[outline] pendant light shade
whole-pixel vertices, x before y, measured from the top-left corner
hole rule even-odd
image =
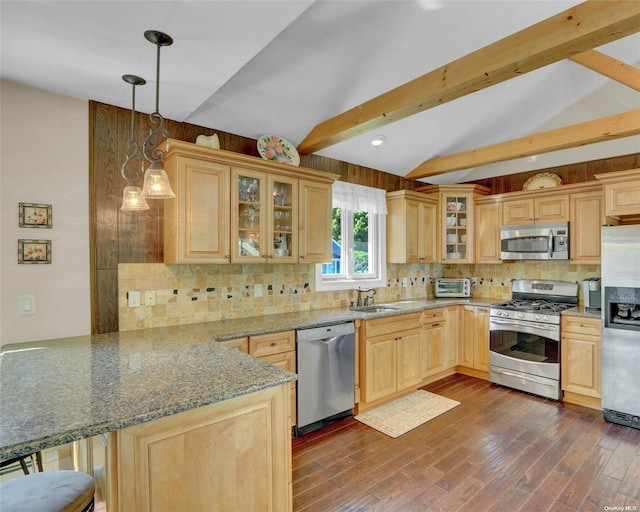
[[[170,199],[176,197],[172,189],[166,172],[159,161],[154,161],[145,172],[143,189],[142,190],[142,196],[151,199]]]
[[[123,193],[123,198],[121,210],[124,211],[134,211],[147,210],[150,208],[144,197],[143,197],[141,188],[137,186],[125,186]]]
[[[132,85],[132,104],[130,130],[130,139],[127,144],[126,158],[121,168],[121,173],[123,177],[128,183],[123,192],[122,211],[134,211],[149,210],[149,206],[143,196],[140,187],[132,183],[140,178],[140,172],[136,169],[127,169],[131,160],[136,158],[141,159],[142,155],[140,152],[138,143],[135,140],[135,90],[136,86],[145,84],[146,80],[134,75],[123,75],[122,78],[126,83]]]
[[[164,158],[164,153],[158,146],[150,152],[149,146],[153,138],[158,134],[168,138],[168,132],[164,125],[164,119],[159,111],[159,91],[160,69],[160,50],[162,46],[168,46],[173,43],[173,39],[168,35],[162,32],[153,30],[147,30],[144,34],[145,38],[150,42],[156,45],[157,49],[156,72],[156,99],[155,110],[150,116],[151,122],[157,126],[155,130],[151,131],[143,145],[143,153],[146,159],[151,163],[145,173],[142,195],[147,198],[152,199],[170,199],[175,197],[167,175],[162,165]]]

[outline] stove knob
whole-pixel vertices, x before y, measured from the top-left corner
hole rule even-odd
[[[518,317],[520,318],[524,318],[524,314],[522,313],[518,313]]]
[[[548,316],[544,316],[543,320],[545,321],[549,321],[549,317]]]
[[[534,319],[536,320],[540,320],[540,316],[538,315],[534,315]]]

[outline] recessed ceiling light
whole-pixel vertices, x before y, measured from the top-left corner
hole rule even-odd
[[[386,137],[382,135],[378,135],[370,139],[370,144],[375,147],[377,147],[381,145],[386,141]]]

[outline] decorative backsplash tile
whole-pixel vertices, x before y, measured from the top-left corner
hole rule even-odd
[[[272,265],[176,265],[154,264],[120,264],[118,268],[119,284],[119,319],[121,331],[144,328],[291,312],[347,306],[357,297],[355,290],[319,292],[314,290],[315,276],[315,265],[276,264]],[[600,266],[542,262],[519,262],[508,264],[458,265],[388,264],[387,269],[387,287],[378,289],[375,300],[379,303],[433,297],[434,290],[433,283],[435,277],[470,277],[478,283],[471,286],[473,297],[502,300],[511,296],[511,278],[537,278],[566,280],[580,282],[588,277],[600,275]],[[154,306],[127,307],[127,290],[156,291],[156,302]],[[255,287],[262,284],[262,297],[256,297]]]

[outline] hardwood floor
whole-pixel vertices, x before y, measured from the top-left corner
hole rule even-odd
[[[423,389],[460,401],[461,405],[395,439],[389,437],[350,418],[293,440],[293,499],[295,512],[323,511],[494,511],[640,511],[640,430],[607,423],[602,418],[601,412],[578,406],[563,404],[500,387],[479,379],[457,375],[427,386]]]

